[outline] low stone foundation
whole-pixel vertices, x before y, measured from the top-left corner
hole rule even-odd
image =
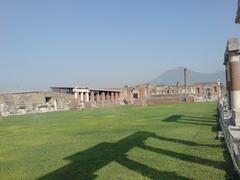
[[[151,96],[146,98],[146,103],[149,104],[156,104],[171,103],[187,102],[192,102],[194,101],[194,97],[190,96],[189,95],[186,99],[182,96],[174,95],[170,95],[172,96]]]
[[[54,92],[29,92],[25,93],[21,93],[1,94],[0,97],[0,116],[19,115],[31,113],[40,113],[58,111],[72,110],[76,110],[96,108],[104,108],[118,106],[122,104],[120,100],[111,99],[103,101],[80,102],[79,99],[74,99],[74,95]]]

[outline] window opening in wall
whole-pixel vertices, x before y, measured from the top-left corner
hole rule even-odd
[[[138,99],[138,94],[136,93],[134,93],[133,96],[134,99]]]
[[[49,103],[51,101],[52,97],[45,97],[45,103]]]

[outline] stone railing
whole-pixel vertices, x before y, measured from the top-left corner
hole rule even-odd
[[[240,128],[236,126],[236,117],[239,116],[239,112],[236,111],[230,112],[227,110],[226,103],[222,100],[220,100],[218,104],[219,120],[219,121],[224,138],[225,142],[232,159],[233,163],[235,169],[238,173],[240,176]]]

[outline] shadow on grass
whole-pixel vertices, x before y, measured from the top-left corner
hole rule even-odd
[[[170,142],[181,144],[189,146],[206,147],[217,148],[222,147],[222,145],[218,145],[206,144],[202,144],[191,141],[188,141],[174,138],[164,137],[163,136],[155,135],[154,138],[158,139],[158,140]]]
[[[172,122],[186,124],[194,125],[209,126],[213,126],[217,124],[213,121],[215,119],[211,118],[197,117],[190,116],[176,115],[172,115],[162,121],[167,122]]]
[[[224,169],[224,162],[211,160],[198,157],[182,153],[157,148],[145,145],[144,141],[151,137],[160,140],[165,140],[176,143],[180,143],[192,146],[202,145],[192,142],[184,141],[175,139],[165,138],[158,136],[154,133],[146,132],[137,132],[115,143],[102,143],[95,146],[84,151],[77,153],[65,158],[65,160],[71,161],[71,163],[50,173],[40,178],[41,180],[48,179],[94,179],[98,176],[94,173],[102,168],[112,162],[116,162],[123,166],[140,174],[151,179],[189,179],[179,175],[175,172],[169,171],[161,171],[148,166],[130,159],[127,156],[127,152],[136,147],[149,151],[181,160],[194,163],[216,168],[219,169]]]
[[[216,117],[214,116],[211,118],[207,117],[203,117],[191,116],[187,116],[185,115],[182,117],[186,118],[195,119],[197,121],[205,122],[209,122],[212,123],[215,119],[216,121]]]

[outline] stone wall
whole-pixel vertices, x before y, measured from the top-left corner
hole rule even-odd
[[[79,99],[75,99],[73,94],[60,93],[54,92],[27,92],[25,93],[18,93],[0,94],[0,115],[6,116],[11,115],[19,115],[29,113],[33,113],[46,112],[66,110],[74,109],[95,108],[104,108],[118,106],[123,104],[121,100],[111,99],[110,98],[102,100],[96,101],[80,102]]]
[[[73,98],[73,96],[68,94],[64,94],[52,92],[29,92],[25,93],[17,93],[1,94],[0,97],[0,104],[2,108],[1,109],[3,116],[21,114],[39,112],[44,112],[61,110],[65,110],[70,109],[72,104]]]

